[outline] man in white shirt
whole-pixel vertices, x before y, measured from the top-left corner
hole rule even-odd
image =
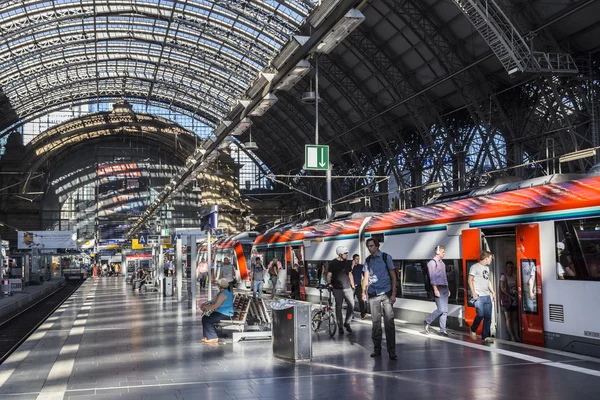
[[[483,325],[482,338],[485,343],[490,343],[494,341],[490,336],[490,332],[492,313],[492,306],[495,301],[495,294],[493,286],[490,280],[490,271],[489,266],[493,258],[493,254],[488,251],[483,251],[480,256],[479,263],[472,265],[469,271],[468,284],[474,300],[474,305],[476,309],[476,316],[470,331],[471,338],[476,340],[477,336],[476,332],[483,319]]]
[[[221,279],[223,279],[227,280],[229,286],[228,286],[230,293],[233,293],[234,279],[234,269],[228,257],[223,258],[223,265],[222,265],[220,270],[221,274]]]

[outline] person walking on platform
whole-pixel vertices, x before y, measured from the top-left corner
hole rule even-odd
[[[202,318],[203,334],[202,342],[209,343],[218,343],[218,337],[215,328],[215,323],[234,315],[233,300],[233,296],[229,288],[230,283],[225,279],[219,279],[218,284],[220,291],[212,302],[205,303],[200,306],[202,311],[213,311],[208,315],[204,315]]]
[[[208,263],[207,263],[205,258],[202,258],[199,264],[198,265],[198,277],[200,284],[200,288],[202,289],[206,288],[207,281],[208,275]]]
[[[490,336],[490,330],[492,314],[492,305],[495,300],[495,294],[492,283],[490,280],[490,271],[489,266],[493,258],[493,254],[488,251],[482,251],[479,262],[471,266],[469,271],[468,284],[474,301],[474,305],[476,309],[476,316],[470,329],[470,334],[472,339],[476,340],[477,336],[476,332],[483,319],[483,325],[482,338],[485,343],[490,343],[494,341]]]
[[[266,271],[266,267],[262,263],[261,257],[256,257],[255,262],[252,266],[253,293],[253,297],[257,297],[258,292],[258,298],[262,300],[262,294],[264,282],[264,272]]]
[[[292,268],[290,271],[291,296],[292,299],[296,299],[296,300],[300,299],[300,278],[298,270],[299,267],[298,264],[293,264]]]
[[[447,279],[445,263],[441,260],[445,257],[445,247],[438,245],[435,249],[435,256],[427,263],[428,272],[430,279],[430,283],[433,289],[435,302],[437,307],[427,318],[424,322],[424,327],[426,335],[430,333],[430,325],[439,317],[439,321],[440,327],[439,334],[448,337],[450,336],[446,329],[447,316],[448,312],[448,303],[450,292]]]
[[[221,278],[226,280],[228,282],[228,286],[230,293],[233,293],[234,279],[234,270],[229,258],[225,257],[223,260],[223,264],[221,267],[220,272]]]
[[[360,256],[354,253],[352,261],[352,272],[354,284],[355,285],[354,294],[358,302],[361,319],[366,319],[366,304],[362,297],[362,284],[363,268],[364,268],[363,264],[360,264]],[[354,320],[354,314],[352,318]]]
[[[281,262],[279,262],[277,257],[274,257],[271,262],[268,266],[268,271],[272,285],[272,299],[274,299],[276,294],[277,289],[278,277],[279,271],[282,270],[282,266]]]
[[[338,246],[336,249],[337,258],[329,262],[329,267],[327,277],[328,284],[333,288],[333,294],[335,299],[336,317],[340,335],[344,334],[344,327],[349,333],[353,332],[349,324],[353,314],[354,301],[353,303],[354,291],[354,281],[352,273],[352,264],[348,259],[348,249],[344,246]],[[346,314],[345,319],[342,319],[342,307],[344,299],[346,300]]]
[[[363,300],[367,300],[367,295],[371,311],[372,321],[372,338],[374,345],[374,351],[370,357],[381,357],[381,352],[382,334],[381,321],[382,315],[384,324],[388,354],[391,360],[396,360],[397,356],[395,350],[395,330],[393,305],[396,299],[396,274],[391,256],[379,250],[380,244],[375,238],[369,238],[366,242],[370,255],[367,257],[363,271]]]

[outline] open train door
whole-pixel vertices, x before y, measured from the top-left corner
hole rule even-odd
[[[518,300],[521,319],[521,328],[522,342],[528,344],[543,346],[544,342],[543,317],[542,279],[540,261],[539,224],[516,225],[516,259],[518,290]]]
[[[304,260],[304,245],[296,246],[292,247],[293,263],[298,263],[299,283],[299,292],[300,300],[306,300],[306,286],[308,278],[306,272],[306,266]]]
[[[461,250],[463,262],[464,292],[464,298],[465,320],[468,326],[472,326],[476,313],[475,306],[469,303],[470,293],[470,289],[468,285],[469,270],[471,266],[478,262],[481,251],[481,233],[480,229],[467,229],[462,231],[462,239]],[[482,323],[478,328],[478,334],[482,334]]]

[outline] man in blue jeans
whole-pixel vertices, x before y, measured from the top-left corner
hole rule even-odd
[[[395,351],[395,330],[393,305],[395,301],[396,291],[396,274],[391,256],[379,250],[379,242],[373,238],[369,238],[366,242],[370,255],[366,260],[363,271],[363,301],[368,299],[371,311],[372,321],[372,338],[374,345],[374,351],[371,355],[373,358],[381,356],[382,340],[382,332],[381,323],[382,315],[385,328],[386,342],[390,360],[395,360],[398,358]]]
[[[482,320],[484,323],[483,325],[482,338],[485,343],[490,343],[494,341],[490,336],[490,331],[492,312],[492,305],[495,300],[495,294],[492,283],[490,280],[490,271],[489,266],[494,255],[488,251],[483,251],[480,256],[479,263],[472,265],[469,271],[468,284],[475,302],[474,305],[476,308],[476,316],[470,331],[471,338],[476,340],[477,336],[476,332]]]

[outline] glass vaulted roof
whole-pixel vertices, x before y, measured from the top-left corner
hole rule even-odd
[[[219,0],[215,1],[111,0],[0,1],[0,87],[19,119],[25,120],[43,111],[105,98],[118,97],[136,98],[151,103],[163,103],[201,116],[214,123],[227,113],[234,99],[240,98],[259,72],[299,28],[316,3],[312,0]]]

